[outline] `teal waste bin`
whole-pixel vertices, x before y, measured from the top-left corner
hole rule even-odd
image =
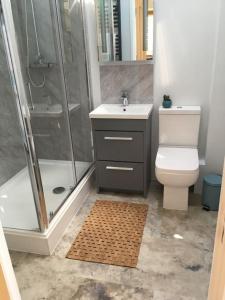
[[[219,207],[220,193],[221,188],[222,176],[215,174],[210,174],[205,176],[204,175],[203,181],[202,200],[202,205],[204,209],[208,210],[217,211]]]

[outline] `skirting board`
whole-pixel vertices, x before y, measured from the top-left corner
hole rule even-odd
[[[51,255],[56,247],[69,223],[70,223],[72,219],[78,212],[84,203],[89,193],[93,187],[94,175],[94,167],[92,167],[86,175],[81,181],[63,205],[60,209],[57,214],[51,222],[49,228],[43,233],[22,230],[10,229],[5,229],[4,232],[8,247],[11,250],[23,252],[33,253],[43,255]]]

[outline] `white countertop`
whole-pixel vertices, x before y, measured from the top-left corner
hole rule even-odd
[[[153,108],[153,104],[129,104],[129,105],[125,107],[120,104],[103,104],[99,106],[96,109],[89,113],[89,117],[92,119],[96,118],[103,119],[148,119],[150,114],[151,114]]]

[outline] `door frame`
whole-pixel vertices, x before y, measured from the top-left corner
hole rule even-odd
[[[223,175],[221,188],[220,201],[219,209],[218,213],[216,230],[215,237],[212,264],[209,287],[208,292],[208,300],[224,300],[225,298],[225,260],[224,262],[225,256],[225,160],[224,162]],[[219,299],[218,296],[223,297]]]

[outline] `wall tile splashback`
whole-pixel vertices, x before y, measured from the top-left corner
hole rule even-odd
[[[104,65],[100,66],[101,89],[102,103],[119,103],[122,91],[128,91],[129,97],[129,103],[153,103],[153,64],[145,64],[141,63],[139,64]]]

